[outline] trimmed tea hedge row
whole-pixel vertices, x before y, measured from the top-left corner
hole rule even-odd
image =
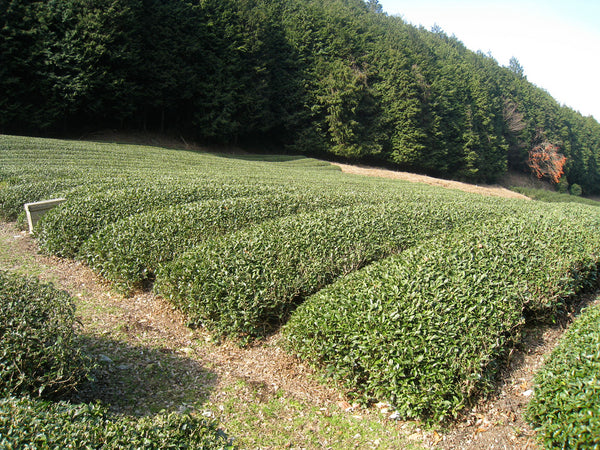
[[[211,175],[224,181],[243,174],[244,178],[269,179],[278,179],[281,183],[307,172],[313,172],[323,176],[339,172],[339,168],[325,162],[299,156],[265,155],[221,155],[192,151],[174,150],[160,147],[79,141],[71,141],[0,135],[0,181],[10,177],[25,182],[42,179],[59,179],[65,177],[77,177],[84,181],[90,178],[102,178],[109,179],[132,175],[143,174],[149,177],[159,177],[166,174],[177,174],[188,180],[197,180],[199,176]]]
[[[66,189],[73,187],[77,184],[77,180],[67,179],[60,180],[0,186],[0,219],[7,221],[14,221],[20,213],[24,211],[24,204],[57,197]]]
[[[329,208],[364,202],[373,198],[350,193],[334,195],[296,194],[283,193],[250,197],[241,197],[184,204],[134,215],[110,224],[89,238],[82,248],[79,255],[90,266],[107,279],[114,282],[117,287],[126,290],[142,286],[145,281],[152,279],[159,265],[172,259],[184,251],[216,235],[246,227],[265,220],[303,212]]]
[[[541,441],[546,448],[563,448],[574,449],[600,448],[600,305],[589,308],[572,324],[535,378],[535,393],[527,409],[526,417],[536,430]]]
[[[138,183],[142,180],[112,178],[111,180],[100,178],[93,178],[89,176],[88,177],[76,178],[68,177],[52,179],[41,181],[38,179],[22,180],[17,184],[7,184],[3,186],[0,183],[0,219],[8,221],[14,221],[19,214],[24,213],[24,204],[53,198],[62,197],[69,198],[93,195],[108,189],[114,189],[116,185]]]
[[[535,209],[526,207],[522,219],[528,228],[529,245],[537,251],[528,253],[527,259],[521,264],[517,265],[519,276],[528,280],[530,296],[525,303],[525,312],[528,318],[539,320],[554,320],[557,314],[564,311],[565,304],[575,296],[582,292],[597,288],[599,280],[600,242],[600,215],[595,207],[570,204],[555,206],[536,204]]]
[[[279,156],[266,157],[257,155],[226,157],[205,153],[169,150],[163,148],[88,142],[67,141],[0,135],[0,218],[13,221],[23,209],[22,204],[64,195],[68,199],[98,193],[108,188],[115,190],[123,183],[130,186],[139,183],[146,185],[149,180],[168,189],[172,183],[194,185],[212,180],[216,185],[240,183],[246,185],[257,185],[267,183],[282,185],[291,184],[310,185],[316,178],[338,180],[339,169],[325,162],[303,157]],[[96,186],[87,190],[92,182]]]
[[[217,332],[232,335],[262,336],[284,321],[299,300],[329,284],[337,277],[355,270],[373,261],[402,250],[432,236],[472,220],[477,215],[461,208],[444,208],[442,202],[432,199],[428,202],[405,202],[370,205],[363,204],[339,209],[302,214],[264,223],[241,231],[210,239],[158,269],[155,290],[170,300],[187,314],[193,323],[201,324]],[[477,214],[495,215],[495,209],[476,206]]]
[[[210,180],[205,182],[191,185],[181,181],[168,184],[152,183],[138,183],[125,189],[109,190],[93,195],[74,198],[63,203],[43,216],[38,225],[36,233],[41,249],[49,253],[65,257],[75,257],[80,247],[93,233],[111,223],[134,214],[162,207],[213,198],[224,198],[277,191],[268,185],[220,184]]]
[[[538,315],[548,308],[553,312],[561,301],[596,282],[600,241],[596,229],[573,223],[574,218],[557,210],[544,213],[542,209],[528,206],[520,217],[508,217],[436,238],[422,245],[374,264],[342,279],[306,300],[294,313],[283,330],[289,351],[308,361],[342,384],[357,398],[390,401],[404,418],[427,417],[437,421],[456,414],[479,392],[485,389],[496,374],[503,353],[516,339],[526,311],[533,311]],[[587,226],[591,225],[598,216],[590,214]]]
[[[214,422],[209,422],[187,414],[163,413],[150,417],[136,418],[110,415],[105,407],[98,405],[79,404],[75,405],[63,402],[53,403],[25,398],[9,398],[0,399],[0,447],[4,449],[39,448],[134,449],[225,449],[232,448],[227,437],[219,430]]]
[[[42,180],[38,177],[22,177],[17,184],[11,183],[0,184],[0,220],[12,221],[20,214],[24,212],[24,204],[59,197],[69,198],[86,196],[96,194],[119,185],[138,183],[143,180],[128,178],[128,179],[116,177],[109,179],[100,176],[94,177],[90,175],[77,177],[70,173],[68,177],[41,177],[46,179]]]
[[[74,304],[66,292],[56,290],[52,285],[42,283],[34,279],[24,278],[0,270],[0,393],[7,395],[26,393],[37,396],[57,396],[68,392],[87,376],[90,366],[89,361],[73,345],[74,337]]]

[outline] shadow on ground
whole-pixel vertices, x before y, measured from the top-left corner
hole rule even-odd
[[[95,380],[81,386],[70,400],[74,402],[92,402],[99,401],[113,412],[137,416],[151,415],[163,410],[180,412],[197,410],[208,398],[217,380],[217,376],[186,354],[194,351],[190,348],[182,349],[181,353],[165,349],[156,349],[140,346],[134,346],[110,339],[87,335],[79,336],[81,348],[97,363],[92,375]]]

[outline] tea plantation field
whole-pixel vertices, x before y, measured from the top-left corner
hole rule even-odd
[[[121,290],[152,289],[184,312],[192,325],[205,327],[220,336],[227,336],[244,344],[282,330],[285,348],[340,383],[350,395],[362,401],[389,401],[403,417],[439,420],[451,417],[492,386],[507,351],[518,342],[525,321],[554,319],[580,293],[597,287],[600,241],[600,209],[588,205],[556,204],[494,198],[394,180],[346,175],[327,163],[305,157],[223,155],[138,146],[0,136],[0,217],[5,221],[22,220],[23,203],[63,196],[68,200],[44,216],[34,231],[43,252],[82,260]]]

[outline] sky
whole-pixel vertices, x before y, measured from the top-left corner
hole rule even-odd
[[[386,14],[401,16],[405,21],[417,26],[421,25],[429,30],[436,24],[448,35],[457,37],[469,49],[490,54],[501,66],[508,66],[511,57],[517,58],[528,80],[547,91],[561,104],[568,106],[586,116],[591,115],[600,122],[600,0],[386,0],[378,0]]]

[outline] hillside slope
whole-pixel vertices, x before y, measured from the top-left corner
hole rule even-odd
[[[299,153],[397,164],[398,169],[472,182],[494,183],[509,170],[530,171],[528,160],[532,150],[556,150],[560,167],[541,175],[557,178],[564,170],[565,182],[580,185],[585,196],[600,193],[600,123],[561,105],[545,91],[529,82],[518,62],[502,68],[492,57],[468,50],[461,42],[438,29],[428,31],[382,13],[376,0],[206,0],[198,3],[179,0],[109,0],[52,2],[16,0],[0,3],[0,93],[0,133],[76,135],[103,127],[159,131],[169,130],[206,143],[227,143],[251,147],[287,148]]]
[[[529,199],[529,197],[497,185],[478,185],[456,181],[443,179],[407,172],[398,171],[368,166],[338,163],[332,164],[339,166],[344,173],[402,180],[411,182],[424,183],[429,185],[452,189],[489,196],[508,198]]]

